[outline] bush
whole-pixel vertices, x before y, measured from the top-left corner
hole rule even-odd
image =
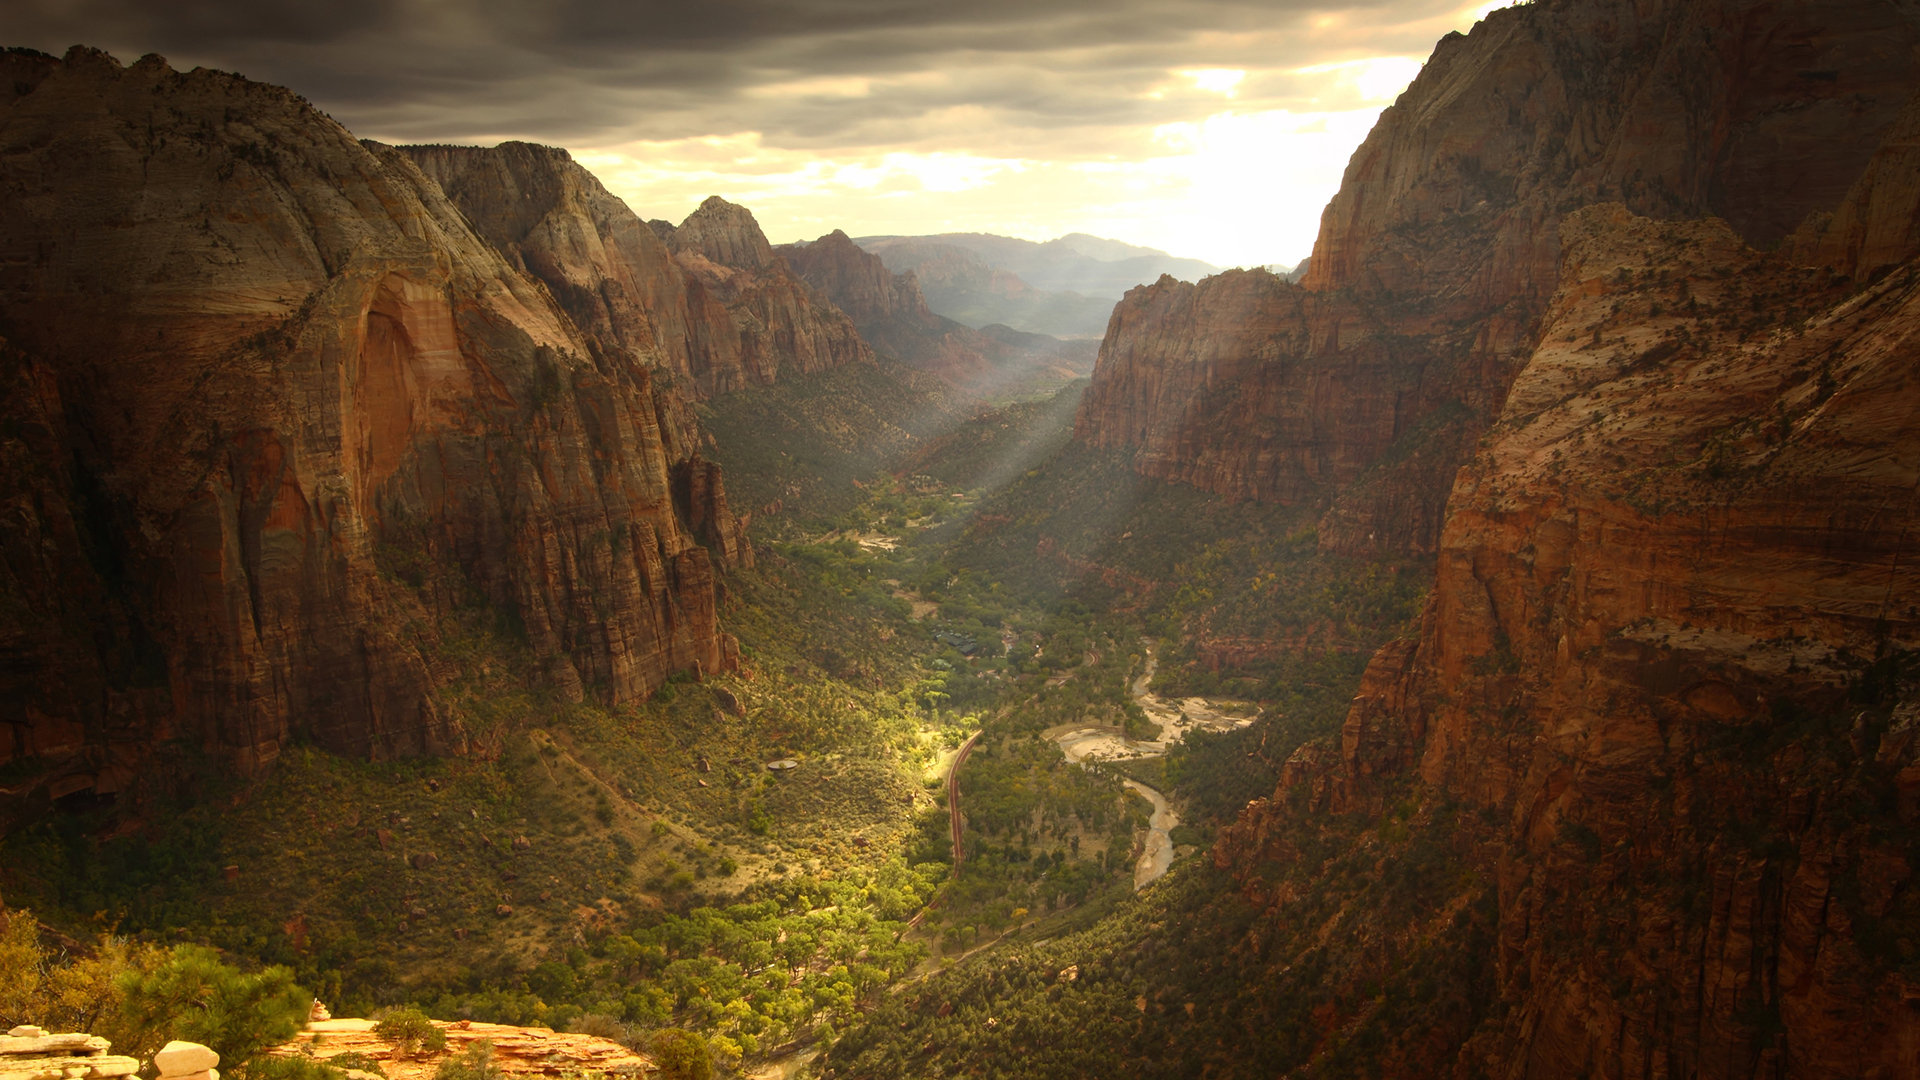
[[[496,1080],[502,1072],[492,1065],[493,1044],[489,1040],[481,1039],[471,1043],[459,1053],[447,1059],[440,1064],[435,1074],[436,1080]]]
[[[409,1006],[388,1011],[374,1027],[374,1032],[395,1045],[395,1057],[416,1057],[423,1053],[436,1053],[444,1049],[447,1039],[445,1032],[436,1025],[420,1010]]]
[[[349,1051],[326,1059],[324,1064],[336,1069],[361,1071],[384,1077],[385,1071],[378,1060],[361,1052]]]
[[[120,1053],[146,1058],[171,1039],[199,1042],[215,1050],[227,1068],[241,1068],[266,1048],[287,1041],[300,1031],[310,1012],[313,998],[294,984],[291,970],[277,965],[249,975],[222,962],[212,948],[184,944],[175,948],[152,970],[128,969],[116,979],[127,1029]]]
[[[660,1073],[660,1080],[713,1080],[713,1065],[711,1052],[705,1040],[697,1033],[675,1028],[656,1031],[651,1041],[651,1049]]]
[[[330,1060],[323,1062],[303,1056],[261,1056],[247,1066],[245,1070],[248,1080],[347,1080],[345,1073]]]
[[[615,1017],[602,1013],[585,1013],[569,1025],[569,1030],[574,1033],[588,1035],[623,1043],[628,1041],[630,1034],[625,1024]]]

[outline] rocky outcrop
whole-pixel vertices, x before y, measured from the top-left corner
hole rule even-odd
[[[1920,926],[1910,825],[1920,805],[1919,569],[1912,557],[1920,520],[1920,270],[1909,260],[1869,287],[1750,248],[1727,222],[1658,223],[1615,205],[1584,209],[1560,223],[1567,252],[1560,287],[1494,428],[1454,485],[1435,587],[1417,639],[1376,656],[1337,747],[1296,754],[1281,794],[1253,806],[1222,840],[1219,862],[1243,872],[1299,853],[1285,849],[1300,807],[1373,812],[1412,785],[1471,810],[1491,826],[1471,862],[1499,899],[1498,1005],[1456,1050],[1460,1069],[1493,1075],[1894,1076],[1911,1072],[1920,979],[1905,942]]]
[[[80,1033],[49,1033],[37,1026],[21,1025],[0,1036],[0,1080],[104,1080],[135,1075],[141,1065],[137,1059],[106,1053],[112,1047],[107,1039]]]
[[[1813,214],[1837,207],[1920,81],[1911,57],[1920,29],[1906,10],[1886,5],[1759,5],[1727,0],[1556,0],[1494,11],[1467,35],[1450,35],[1357,152],[1326,212],[1302,287],[1317,303],[1252,296],[1243,284],[1200,285],[1205,301],[1185,303],[1166,282],[1124,302],[1133,313],[1112,323],[1078,429],[1090,443],[1141,447],[1141,469],[1232,495],[1326,503],[1322,542],[1336,549],[1433,549],[1445,488],[1536,342],[1540,319],[1557,281],[1561,217],[1579,206],[1612,200],[1661,219],[1719,215],[1747,242],[1771,247]],[[1295,379],[1268,367],[1336,368],[1385,364],[1392,394],[1378,394],[1376,379]],[[1248,425],[1214,424],[1210,407],[1189,407],[1187,387],[1230,398],[1244,385]],[[1358,416],[1367,427],[1351,436],[1295,429],[1307,415]],[[1329,442],[1356,455],[1316,472],[1326,457],[1286,449]],[[1302,312],[1268,334],[1249,329],[1296,303]],[[1360,487],[1349,484],[1355,465],[1373,470]],[[1128,370],[1154,365],[1169,369],[1156,378]]]
[[[169,747],[207,753],[244,775],[264,769],[290,737],[359,756],[461,750],[461,720],[435,692],[458,673],[438,653],[440,623],[483,604],[540,664],[558,693],[626,700],[649,693],[675,671],[726,667],[731,644],[716,626],[713,559],[689,523],[725,517],[716,483],[704,507],[675,502],[672,470],[692,443],[650,370],[593,346],[536,282],[513,268],[404,155],[363,144],[289,92],[213,71],[175,72],[156,56],[125,68],[105,54],[77,47],[63,59],[9,52],[0,106],[0,323],[10,344],[0,452],[14,468],[0,479],[7,596],[0,614],[0,694],[27,707],[0,717],[0,756],[18,797],[117,791],[129,763]]]
[[[490,1047],[489,1065],[496,1073],[517,1077],[560,1077],[586,1075],[638,1075],[658,1071],[652,1060],[608,1038],[574,1033],[557,1033],[549,1029],[467,1021],[432,1021],[447,1037],[443,1049],[408,1055],[376,1032],[373,1020],[342,1018],[309,1023],[303,1036],[269,1051],[275,1057],[312,1060],[323,1064],[342,1054],[356,1054],[377,1062],[384,1080],[431,1080],[443,1063],[465,1052],[475,1043],[485,1041]]]
[[[413,146],[399,148],[442,188],[479,231],[517,267],[543,282],[592,343],[642,364],[667,367],[699,398],[774,381],[782,374],[812,373],[850,362],[871,362],[871,352],[842,313],[815,299],[773,251],[748,210],[714,197],[677,228],[665,222],[644,222],[562,149],[508,141],[495,147]]]
[[[801,277],[820,294],[850,316],[863,338],[881,355],[939,376],[956,387],[978,395],[992,395],[1033,376],[1072,365],[1062,342],[1046,336],[1009,333],[998,337],[931,312],[913,273],[893,274],[880,257],[863,250],[838,229],[810,243],[781,246],[778,251]]]
[[[1092,446],[1134,449],[1136,471],[1162,479],[1192,484],[1228,497],[1290,504],[1311,503],[1358,484],[1375,464],[1392,454],[1404,462],[1434,457],[1451,469],[1451,456],[1431,450],[1437,439],[1452,447],[1463,437],[1464,397],[1476,388],[1430,379],[1431,348],[1380,331],[1345,301],[1300,288],[1265,270],[1234,270],[1195,284],[1166,279],[1131,292],[1116,306],[1091,385],[1076,418],[1076,437]],[[1375,514],[1366,546],[1414,546],[1438,530],[1445,488],[1415,486],[1412,496]]]
[[[719,319],[703,320],[710,333],[692,343],[695,354],[706,356],[710,374],[701,388],[710,395],[776,381],[780,376],[813,374],[851,363],[873,363],[873,353],[846,314],[818,297],[770,247],[749,210],[712,196],[666,238],[686,279],[690,310],[724,311],[728,318],[723,329]]]

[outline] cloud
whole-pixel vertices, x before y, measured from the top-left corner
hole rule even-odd
[[[1293,140],[1320,118],[1376,109],[1410,77],[1438,37],[1482,11],[1459,0],[1368,0],[1336,6],[1313,0],[586,0],[17,0],[10,41],[58,52],[76,41],[105,47],[127,59],[158,50],[178,66],[211,65],[293,87],[363,136],[390,141],[483,142],[520,138],[569,146],[627,177],[654,176],[648,186],[609,184],[643,201],[674,202],[686,180],[707,180],[730,195],[828,199],[828,192],[947,197],[935,217],[953,217],[968,191],[994,190],[1071,213],[1073,205],[1039,193],[1040,178],[1057,177],[1114,208],[1126,202],[1104,181],[1133,169],[1124,185],[1174,198],[1196,186],[1170,159],[1167,131],[1201,132],[1182,154],[1217,160],[1235,130]],[[1074,220],[1121,220],[1088,211]]]

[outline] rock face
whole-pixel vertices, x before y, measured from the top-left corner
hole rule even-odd
[[[713,558],[696,537],[728,532],[717,478],[675,490],[675,463],[690,462],[693,435],[648,368],[584,338],[539,284],[511,266],[404,155],[363,144],[289,92],[213,71],[176,72],[151,55],[126,69],[103,53],[77,48],[63,59],[9,52],[0,107],[0,322],[5,331],[1,493],[6,606],[0,609],[0,694],[18,705],[0,718],[0,759],[39,777],[12,794],[113,793],[162,740],[207,752],[245,775],[265,767],[291,735],[352,755],[459,751],[464,734],[434,690],[457,673],[437,656],[438,621],[479,604],[498,612],[562,692],[622,700],[649,693],[673,671],[727,667],[732,645],[716,626]]]
[[[748,210],[714,197],[678,227],[645,223],[561,149],[511,141],[491,148],[416,145],[401,148],[515,266],[543,282],[585,335],[602,348],[675,371],[699,398],[776,380],[782,372],[802,374],[873,358],[846,315],[816,300],[775,254]]]
[[[699,325],[716,328],[694,345],[694,352],[707,356],[708,377],[698,381],[706,394],[773,382],[783,374],[811,374],[851,363],[873,363],[873,353],[844,312],[821,300],[770,247],[749,210],[715,196],[708,199],[665,239],[687,281],[689,309],[726,313],[726,323],[711,317]]]
[[[1335,548],[1433,549],[1446,486],[1537,340],[1539,321],[1557,280],[1561,216],[1579,206],[1609,200],[1656,218],[1722,216],[1747,242],[1771,247],[1814,213],[1835,210],[1919,81],[1910,54],[1920,37],[1910,13],[1891,5],[1758,5],[1720,0],[1557,0],[1495,11],[1466,35],[1450,35],[1354,156],[1323,223],[1299,291],[1212,278],[1192,288],[1165,281],[1129,296],[1115,316],[1080,417],[1079,436],[1096,445],[1140,447],[1141,470],[1235,496],[1331,503],[1322,541]],[[1195,405],[1197,394],[1233,399],[1245,424],[1214,423],[1215,404]],[[1302,431],[1301,417],[1352,417],[1323,421]],[[1373,371],[1337,377],[1346,364]]]
[[[1354,511],[1360,546],[1430,547],[1444,508],[1444,483],[1406,481],[1432,480],[1429,461],[1450,472],[1456,448],[1471,428],[1469,401],[1483,405],[1488,386],[1457,371],[1438,372],[1433,347],[1383,330],[1352,302],[1302,289],[1265,270],[1233,270],[1195,284],[1166,279],[1130,292],[1115,308],[1090,386],[1076,418],[1076,437],[1093,446],[1135,449],[1135,467],[1141,474],[1198,486],[1226,497],[1292,504],[1317,502],[1369,480],[1367,512]],[[1393,454],[1403,498],[1383,498],[1369,469]]]
[[[0,1080],[101,1080],[135,1075],[140,1064],[135,1058],[108,1054],[111,1045],[107,1039],[80,1033],[51,1034],[38,1027],[22,1025],[0,1036]]]
[[[1498,897],[1497,1008],[1451,1050],[1461,1071],[1492,1075],[1909,1076],[1920,1041],[1920,975],[1910,941],[1920,922],[1911,826],[1920,810],[1920,691],[1910,661],[1920,650],[1920,501],[1920,266],[1908,259],[1869,287],[1750,248],[1727,222],[1658,223],[1616,205],[1587,208],[1563,220],[1564,273],[1533,352],[1484,445],[1457,478],[1441,542],[1439,576],[1417,640],[1384,650],[1373,662],[1336,747],[1296,754],[1274,799],[1254,804],[1225,835],[1215,858],[1256,884],[1261,863],[1294,861],[1300,809],[1373,812],[1409,787],[1464,806],[1461,817],[1489,824],[1467,861]],[[1908,148],[1891,143],[1848,201],[1888,184]],[[1897,234],[1896,217],[1846,211],[1832,220],[1873,220],[1866,234]]]
[[[1493,15],[1467,38],[1450,38],[1353,160],[1300,290],[1205,281],[1184,306],[1165,283],[1129,304],[1168,313],[1135,326],[1118,314],[1102,360],[1117,391],[1088,415],[1088,435],[1140,447],[1141,467],[1256,498],[1305,498],[1301,490],[1230,483],[1270,459],[1222,448],[1248,438],[1198,412],[1182,421],[1169,379],[1227,403],[1240,424],[1287,416],[1277,374],[1227,359],[1276,340],[1287,364],[1331,352],[1314,332],[1362,310],[1371,335],[1408,327],[1421,381],[1483,386],[1498,408],[1473,421],[1437,532],[1437,580],[1416,637],[1376,654],[1337,738],[1308,744],[1287,761],[1278,790],[1222,831],[1214,858],[1285,927],[1303,881],[1402,842],[1442,864],[1421,923],[1386,885],[1371,886],[1340,916],[1373,943],[1314,957],[1352,995],[1395,1002],[1409,970],[1391,950],[1449,938],[1487,909],[1493,947],[1461,954],[1493,987],[1489,1001],[1400,1013],[1378,1061],[1387,1075],[1791,1077],[1905,1077],[1920,1069],[1920,892],[1913,827],[1920,810],[1920,566],[1920,236],[1913,13],[1879,5],[1542,3]],[[1322,538],[1345,531],[1379,465],[1333,497]],[[1215,294],[1237,318],[1281,325],[1239,344],[1204,305]],[[1323,931],[1262,946],[1298,958],[1329,938]],[[1364,823],[1327,853],[1337,821]],[[1264,402],[1243,407],[1212,375]],[[1426,985],[1469,982],[1459,966]]]
[[[652,1060],[612,1040],[595,1036],[472,1021],[434,1022],[447,1036],[447,1046],[440,1052],[407,1057],[374,1031],[374,1021],[342,1018],[310,1023],[303,1037],[268,1051],[276,1057],[311,1058],[323,1063],[343,1053],[359,1053],[377,1061],[386,1080],[432,1080],[440,1065],[482,1039],[492,1045],[491,1067],[508,1076],[549,1077],[596,1075],[638,1075],[658,1071]]]

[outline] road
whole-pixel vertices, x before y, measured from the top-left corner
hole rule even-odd
[[[964,857],[963,836],[963,821],[960,807],[958,777],[960,769],[983,732],[976,732],[966,740],[959,749],[949,769],[947,780],[947,790],[950,818],[950,837],[953,857],[952,864],[954,877],[958,877]]]

